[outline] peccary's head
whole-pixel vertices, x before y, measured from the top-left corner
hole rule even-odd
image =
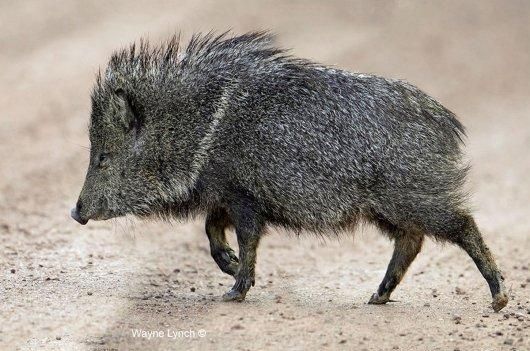
[[[176,208],[187,209],[181,205],[188,202],[206,159],[205,154],[209,145],[208,136],[216,112],[224,106],[233,88],[228,89],[239,76],[251,76],[260,70],[270,70],[266,64],[275,66],[275,60],[270,59],[283,52],[271,46],[272,36],[262,32],[258,32],[228,39],[226,33],[219,35],[210,34],[193,36],[185,50],[180,53],[178,37],[174,37],[161,46],[152,47],[146,42],[141,43],[139,48],[134,45],[115,53],[111,58],[104,74],[100,74],[92,94],[92,108],[89,132],[90,140],[90,159],[85,181],[76,206],[71,212],[72,218],[84,225],[89,219],[102,220],[129,214],[140,216],[158,215],[164,217],[174,216]]]
[[[184,119],[179,117],[180,112],[189,115],[185,108],[178,109],[174,106],[166,106],[160,94],[149,92],[150,88],[133,85],[130,81],[121,80],[114,78],[97,82],[92,97],[92,107],[89,131],[90,147],[90,157],[86,178],[76,205],[71,211],[71,215],[78,223],[85,224],[90,220],[104,220],[129,214],[145,217],[155,214],[164,216],[164,212],[178,196],[187,191],[189,182],[189,160],[193,147],[190,141],[194,134],[185,130],[191,127],[193,123],[179,123]],[[173,100],[178,106],[179,100],[178,95],[173,95]],[[172,113],[168,113],[168,108],[173,109]],[[150,100],[149,96],[154,97],[155,101]]]
[[[71,213],[72,217],[80,223],[85,224],[89,219],[102,220],[140,211],[146,200],[153,196],[152,191],[158,186],[153,181],[154,175],[150,174],[150,163],[142,151],[145,141],[140,137],[143,131],[144,121],[140,111],[136,109],[127,92],[123,89],[110,86],[102,86],[99,82],[92,97],[92,109],[89,135],[91,147],[89,164],[85,181],[76,206]]]
[[[90,145],[90,159],[85,181],[76,206],[71,210],[71,216],[82,225],[89,220],[103,220],[130,214],[142,217],[156,215],[166,218],[172,215],[171,210],[188,197],[197,175],[194,159],[199,141],[204,132],[209,119],[200,116],[212,116],[213,101],[219,98],[213,94],[197,96],[200,84],[211,84],[211,78],[201,80],[200,75],[188,73],[194,71],[194,55],[188,54],[188,61],[181,63],[178,38],[174,37],[161,47],[151,47],[145,42],[138,49],[134,44],[129,48],[116,52],[111,58],[104,74],[99,75],[92,93],[92,107],[89,131]],[[189,51],[194,50],[199,44],[190,44]]]

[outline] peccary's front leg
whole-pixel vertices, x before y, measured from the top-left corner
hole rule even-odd
[[[206,219],[205,229],[210,243],[210,249],[212,257],[223,272],[233,276],[237,273],[239,261],[233,250],[226,241],[225,229],[230,225],[230,220],[226,211],[219,209],[209,213]]]
[[[233,287],[223,297],[223,301],[244,301],[247,292],[255,282],[255,274],[256,252],[262,232],[263,225],[256,216],[251,213],[246,213],[247,218],[241,218],[236,221],[236,231],[239,247],[239,266],[238,271],[235,276],[236,281]]]

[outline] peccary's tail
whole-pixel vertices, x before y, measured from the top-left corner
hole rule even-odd
[[[401,91],[408,100],[409,108],[416,112],[418,112],[426,118],[426,120],[432,122],[435,128],[440,129],[440,131],[447,133],[449,130],[458,142],[463,143],[466,136],[466,130],[463,124],[459,121],[454,113],[442,105],[437,101],[410,83],[401,80],[396,83],[401,86]]]
[[[450,129],[454,134],[455,137],[462,143],[463,143],[466,136],[466,130],[463,124],[459,121],[454,113],[443,106],[433,99],[429,97],[429,105],[430,109],[424,111],[429,114],[431,118],[435,119],[438,123],[443,124],[446,129]]]

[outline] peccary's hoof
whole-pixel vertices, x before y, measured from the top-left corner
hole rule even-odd
[[[371,297],[368,303],[369,304],[385,304],[390,301],[388,297],[389,296],[383,295],[384,296],[379,296],[378,293],[374,293]]]
[[[226,293],[222,296],[223,301],[235,301],[240,302],[244,300],[246,295],[246,294],[233,289]]]
[[[492,307],[495,312],[498,312],[507,305],[508,301],[509,300],[507,295],[505,292],[501,292],[494,296],[492,303]]]
[[[225,269],[225,273],[226,273],[233,276],[237,273],[239,265],[239,260],[238,258],[232,250],[228,251],[223,252],[222,256],[225,263],[224,267]]]
[[[219,250],[213,254],[215,260],[218,264],[219,268],[225,273],[234,276],[237,274],[239,266],[239,261],[233,250],[229,249],[230,250]]]

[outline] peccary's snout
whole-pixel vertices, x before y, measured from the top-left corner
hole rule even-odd
[[[73,208],[70,213],[72,218],[76,221],[82,225],[83,225],[87,224],[88,220],[81,217],[80,213],[82,206],[81,202],[78,201],[76,205],[77,206]]]

